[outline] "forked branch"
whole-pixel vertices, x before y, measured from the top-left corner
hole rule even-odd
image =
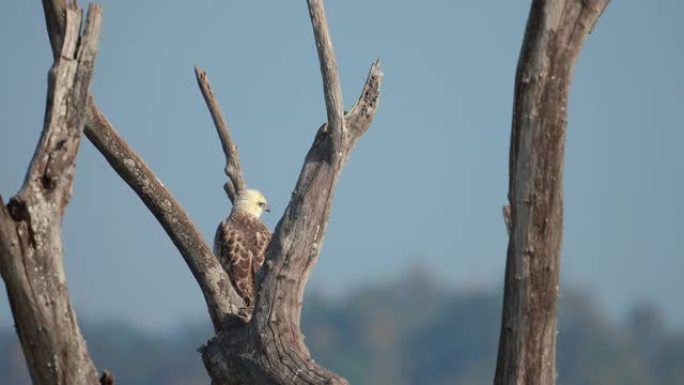
[[[204,362],[213,380],[218,384],[347,384],[346,380],[315,363],[309,353],[300,330],[300,319],[304,290],[309,275],[319,255],[331,210],[334,192],[343,167],[356,142],[368,130],[377,109],[383,75],[378,61],[373,64],[359,100],[347,115],[343,115],[343,104],[333,49],[321,0],[310,0],[308,4],[321,67],[328,120],[318,131],[308,153],[290,201],[275,230],[267,251],[266,262],[257,276],[258,290],[253,318],[247,327],[224,330],[202,350]]]
[[[230,280],[196,226],[167,187],[162,184],[160,180],[142,158],[120,135],[91,98],[88,102],[86,121],[84,132],[86,136],[104,156],[110,165],[135,192],[162,226],[178,249],[199,285],[204,296],[212,322],[217,331],[224,323],[232,324],[238,309],[244,307],[243,301],[234,289]],[[49,36],[53,49],[61,44],[65,19],[66,0],[42,0]]]

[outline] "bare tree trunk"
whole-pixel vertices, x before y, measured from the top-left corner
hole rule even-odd
[[[518,64],[516,78],[510,156],[509,206],[503,209],[510,236],[506,269],[504,303],[496,373],[494,383],[498,385],[516,385],[554,384],[556,377],[555,367],[557,308],[560,252],[562,237],[562,179],[568,93],[573,69],[585,39],[610,0],[533,0]]]
[[[99,6],[90,6],[83,34],[81,34],[81,10],[75,6],[64,7],[65,27],[53,66],[49,73],[47,104],[43,132],[30,165],[22,188],[6,207],[0,198],[0,270],[7,289],[17,330],[34,384],[94,384],[98,382],[97,373],[80,332],[67,290],[62,254],[61,225],[65,208],[70,198],[75,170],[75,161],[85,120],[85,106],[98,48],[101,19]]]

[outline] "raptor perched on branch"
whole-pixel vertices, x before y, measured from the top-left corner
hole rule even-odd
[[[263,194],[256,190],[246,189],[235,197],[233,208],[229,216],[219,224],[214,241],[214,252],[231,279],[236,289],[245,302],[247,309],[254,305],[255,288],[255,274],[264,262],[265,252],[270,240],[271,234],[267,227],[261,222],[260,217],[264,212],[269,212],[270,208]]]

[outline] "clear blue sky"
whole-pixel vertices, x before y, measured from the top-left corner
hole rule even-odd
[[[308,288],[337,296],[354,287],[392,279],[414,265],[423,265],[455,289],[491,288],[502,284],[507,239],[500,211],[507,193],[507,167],[514,72],[530,1],[453,1],[327,0],[327,8],[348,108],[355,101],[372,60],[381,56],[386,74],[380,109],[374,124],[355,150],[339,186],[326,242]],[[265,218],[271,229],[284,208],[316,129],[326,119],[319,70],[305,1],[116,1],[104,1],[104,26],[92,93],[106,114],[171,189],[209,240],[230,206],[223,192],[223,156],[212,124],[194,79],[192,65],[205,67],[226,112],[241,153],[248,183],[269,196],[274,212]],[[654,301],[674,323],[684,323],[684,257],[684,175],[681,156],[684,134],[680,111],[684,105],[684,26],[681,22],[684,6],[680,0],[613,0],[586,44],[575,72],[570,101],[565,183],[565,235],[562,262],[562,288],[586,287],[616,316],[636,302]],[[79,156],[75,191],[65,219],[65,254],[71,295],[81,318],[129,320],[143,327],[164,329],[207,316],[201,294],[177,251],[152,216],[86,140]],[[7,198],[18,190],[42,126],[47,72],[52,62],[39,1],[9,0],[0,14],[0,193]],[[5,293],[0,298],[0,328],[12,325]]]

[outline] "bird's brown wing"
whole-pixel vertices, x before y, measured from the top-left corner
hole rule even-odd
[[[255,235],[255,239],[254,258],[252,266],[254,275],[258,270],[263,265],[265,257],[265,252],[269,244],[271,238],[271,234],[265,226],[263,226],[263,229],[256,232]]]
[[[223,222],[219,227],[216,237],[216,253],[224,268],[228,273],[238,293],[245,301],[247,306],[251,305],[254,291],[254,283],[252,267],[252,252],[250,252],[247,242],[247,238],[238,229],[232,228],[227,222]]]

